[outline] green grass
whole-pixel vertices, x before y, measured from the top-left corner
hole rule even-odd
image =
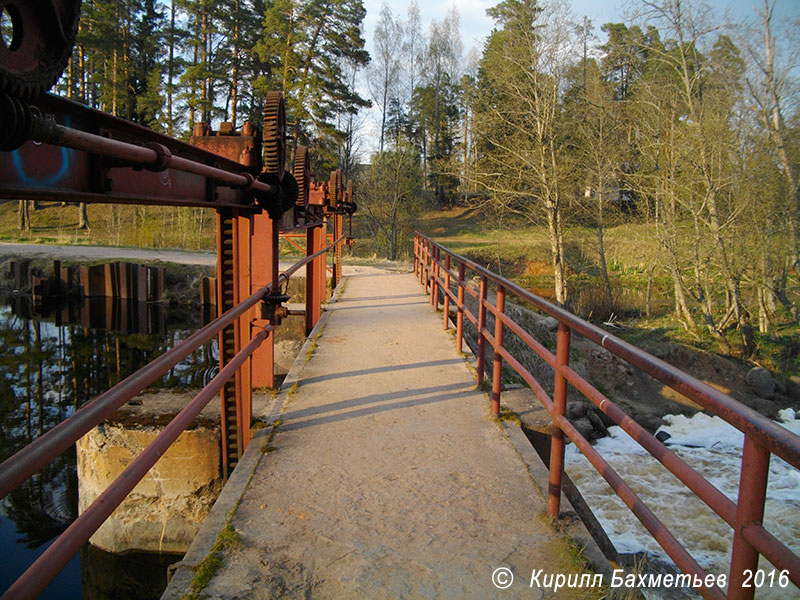
[[[195,569],[195,574],[190,585],[191,592],[183,596],[182,600],[196,600],[200,598],[199,594],[219,571],[223,565],[224,559],[224,554],[236,548],[240,544],[239,536],[229,522],[218,534],[210,551],[198,565]]]
[[[42,201],[38,203],[39,209],[30,211],[31,227],[29,231],[17,230],[18,201],[0,202],[0,239],[12,242],[33,243],[83,244],[159,248],[180,248],[190,250],[210,250],[215,248],[215,212],[209,209],[148,206],[134,206],[91,204],[87,207],[89,230],[78,230],[78,209],[76,205],[63,206],[60,202]]]

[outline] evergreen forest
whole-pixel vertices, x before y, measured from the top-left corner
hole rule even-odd
[[[615,304],[614,263],[607,258],[607,233],[622,224],[637,224],[631,243],[654,248],[633,266],[650,285],[661,281],[670,299],[673,316],[688,331],[709,336],[722,348],[749,356],[756,352],[757,337],[800,322],[800,193],[800,108],[797,83],[800,66],[800,10],[790,20],[775,18],[775,0],[765,0],[747,21],[731,22],[698,0],[640,0],[629,22],[596,24],[572,14],[560,0],[504,0],[487,11],[495,25],[478,48],[464,49],[455,7],[440,21],[424,24],[415,0],[399,15],[384,3],[367,49],[362,0],[84,0],[77,45],[55,92],[185,140],[196,124],[260,122],[267,90],[283,90],[292,141],[311,146],[317,173],[340,165],[347,178],[356,180],[363,246],[390,260],[407,257],[412,231],[424,225],[426,213],[468,206],[484,226],[526,231],[533,227],[543,236],[554,301],[569,307],[576,275],[590,263],[609,307]],[[575,258],[569,243],[580,237],[592,251]]]

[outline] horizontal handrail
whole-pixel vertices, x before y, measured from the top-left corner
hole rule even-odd
[[[267,326],[258,331],[252,339],[169,423],[153,440],[45,551],[15,582],[3,595],[0,600],[13,600],[33,598],[39,595],[121,503],[185,429],[189,426],[208,403],[246,360],[261,344],[273,327]]]
[[[477,329],[477,380],[481,383],[486,363],[484,355],[487,341],[494,350],[492,390],[492,410],[498,414],[503,359],[530,387],[553,418],[553,435],[551,439],[548,513],[555,517],[558,513],[564,452],[563,439],[564,433],[572,440],[679,567],[683,571],[705,581],[705,572],[621,477],[616,473],[565,416],[566,382],[570,383],[662,464],[735,530],[727,598],[752,598],[753,589],[744,588],[742,580],[747,569],[756,569],[759,552],[787,574],[790,580],[800,587],[800,558],[765,529],[762,524],[770,451],[796,467],[800,467],[800,437],[708,385],[541,298],[470,260],[421,235],[416,233],[414,269],[430,298],[430,302],[437,310],[440,293],[448,307],[450,300],[456,305],[457,345],[461,348],[463,315],[467,314]],[[570,334],[573,330],[718,415],[745,434],[745,440],[738,499],[735,503],[578,374],[568,366]],[[511,293],[558,321],[557,350],[555,356],[505,312],[506,293]],[[506,327],[554,369],[555,382],[552,400],[537,379],[503,345],[503,331]],[[481,277],[479,290],[472,289],[464,274],[467,267]],[[479,316],[475,320],[464,302],[465,290],[477,303]],[[717,586],[698,590],[706,598],[726,598]],[[489,282],[496,284],[497,292],[494,304],[487,296]],[[487,312],[495,317],[494,333],[490,331],[486,318]],[[459,276],[453,277],[452,260],[459,262]],[[444,314],[446,328],[450,315]],[[457,287],[457,295],[450,288],[453,284]]]
[[[253,176],[245,172],[237,173],[207,165],[190,159],[172,155],[165,146],[149,147],[112,139],[60,125],[34,115],[32,119],[33,129],[30,137],[32,141],[47,143],[129,162],[144,166],[149,166],[161,169],[169,168],[210,178],[232,187],[255,190],[271,194],[277,193],[279,187],[257,181]]]
[[[4,497],[63,452],[94,427],[109,417],[126,402],[145,389],[170,369],[216,335],[274,290],[271,282],[257,291],[245,300],[191,335],[183,341],[87,404],[49,431],[36,439],[0,464],[0,498]],[[277,286],[286,283],[293,274],[317,257],[345,239],[343,236],[318,252],[303,258],[279,275]]]
[[[800,437],[773,422],[749,407],[737,402],[722,392],[604,330],[557,306],[470,260],[419,234],[421,238],[430,242],[432,246],[440,249],[494,283],[502,285],[510,292],[566,325],[572,330],[580,334],[716,414],[747,435],[752,435],[760,444],[791,464],[800,464]],[[442,265],[438,260],[432,259],[435,264]]]

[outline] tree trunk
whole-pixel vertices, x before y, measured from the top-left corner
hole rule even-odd
[[[231,121],[234,131],[236,128],[237,122],[237,118],[239,74],[239,29],[240,7],[240,0],[236,0],[235,4],[235,8],[233,40],[233,64],[231,86]]]
[[[566,306],[567,298],[567,290],[563,257],[563,243],[560,228],[560,217],[557,204],[551,200],[546,200],[546,204],[548,224],[548,234],[551,251],[551,256],[554,272],[554,289],[557,304],[562,307]]]
[[[80,230],[85,230],[89,229],[89,225],[87,207],[87,203],[78,203],[78,224],[77,228]]]
[[[29,209],[29,201],[25,200],[20,200],[19,203],[18,208],[17,229],[21,231],[30,231],[31,227]]]
[[[173,79],[174,61],[175,39],[175,25],[176,9],[175,0],[171,0],[170,31],[166,89],[167,87],[167,135],[173,136]]]
[[[607,303],[609,310],[613,310],[613,303],[614,305],[612,290],[608,273],[604,247],[603,203],[604,205],[602,186],[597,190],[598,214],[597,234],[598,238],[598,251],[601,273],[603,278]]]

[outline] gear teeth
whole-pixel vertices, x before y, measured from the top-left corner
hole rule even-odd
[[[342,201],[343,190],[342,173],[340,169],[331,172],[329,183],[329,207],[334,210]]]
[[[265,173],[282,177],[284,170],[286,151],[286,143],[285,136],[286,128],[284,104],[282,93],[278,91],[270,91],[267,95],[265,104],[263,136],[263,164]]]
[[[70,59],[77,35],[80,12],[80,0],[65,0],[56,3],[34,2],[29,0],[24,2],[0,3],[10,16],[15,28],[25,33],[19,42],[14,42],[15,48],[13,52],[17,56],[15,64],[0,64],[0,90],[22,99],[32,99],[49,90],[60,78]],[[48,30],[42,32],[42,23],[60,23],[61,34],[55,35]],[[26,65],[21,68],[15,65]]]
[[[298,186],[298,192],[297,205],[305,209],[308,203],[310,175],[309,152],[307,146],[299,146],[297,150],[294,161],[293,170],[293,174]]]

